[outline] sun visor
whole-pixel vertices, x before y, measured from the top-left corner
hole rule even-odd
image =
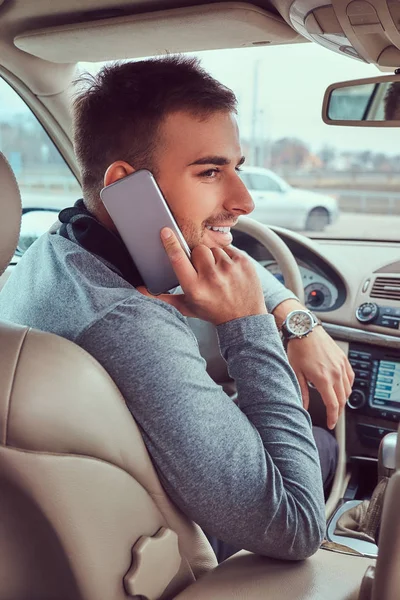
[[[209,5],[167,10],[137,15],[98,20],[89,22],[58,26],[27,32],[16,37],[13,42],[18,48],[34,56],[57,63],[68,63],[81,61],[96,62],[114,59],[123,59],[161,54],[237,47],[243,47],[294,42],[302,39],[282,18],[249,4],[243,3],[217,3]]]

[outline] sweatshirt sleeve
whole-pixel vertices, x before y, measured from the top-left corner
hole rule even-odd
[[[272,557],[296,560],[312,555],[319,546],[325,531],[324,503],[321,473],[309,417],[302,405],[297,380],[287,361],[272,315],[262,315],[234,320],[217,328],[221,349],[239,391],[239,405],[235,404],[208,375],[195,338],[186,321],[175,309],[158,301],[142,297],[138,302],[125,301],[88,328],[77,342],[91,353],[106,369],[117,384],[142,432],[145,443],[167,492],[184,513],[209,533],[237,547]]]

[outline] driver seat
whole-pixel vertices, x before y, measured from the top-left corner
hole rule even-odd
[[[0,321],[0,600],[120,600],[135,596],[154,600],[172,598],[217,564],[215,556],[201,529],[182,514],[165,494],[143,442],[140,432],[116,386],[106,372],[89,354],[73,343],[55,335]],[[5,270],[15,250],[20,229],[21,203],[17,182],[5,157],[0,152],[0,179],[2,183],[0,202],[0,274]]]

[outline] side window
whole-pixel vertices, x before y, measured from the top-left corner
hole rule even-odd
[[[23,215],[19,248],[19,254],[23,253],[32,242],[49,228],[56,219],[58,212],[63,208],[71,205],[82,195],[80,186],[56,147],[30,109],[5,80],[0,77],[0,149],[9,161],[14,172],[20,188],[23,210]]]
[[[278,183],[271,178],[266,175],[252,173],[251,176],[252,185],[252,189],[259,191],[263,191],[278,192],[282,191]]]

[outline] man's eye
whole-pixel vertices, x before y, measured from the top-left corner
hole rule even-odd
[[[220,171],[219,169],[209,169],[205,171],[204,171],[198,175],[201,177],[203,177],[211,179],[211,178],[215,178],[216,176]]]

